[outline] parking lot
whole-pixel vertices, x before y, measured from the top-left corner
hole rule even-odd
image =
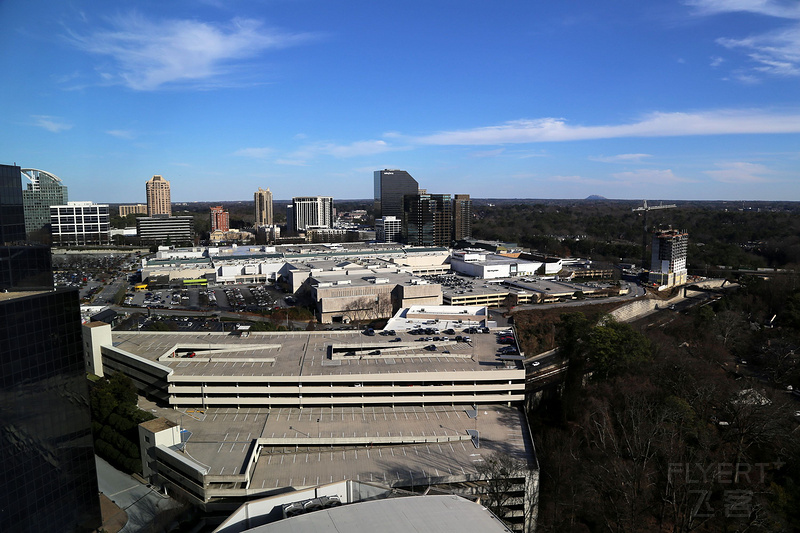
[[[211,288],[194,287],[179,289],[156,289],[145,291],[137,291],[129,290],[123,303],[128,306],[139,307],[148,307],[152,309],[187,309],[192,310],[215,309],[239,312],[257,312],[289,306],[293,301],[272,287],[263,285],[251,286],[242,285]]]

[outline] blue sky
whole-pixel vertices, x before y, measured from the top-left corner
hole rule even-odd
[[[276,199],[304,195],[330,195],[337,199],[372,197],[372,171],[389,167],[408,170],[430,193],[467,193],[480,198],[582,198],[592,194],[624,199],[800,200],[800,3],[796,0],[719,0],[419,1],[224,0],[131,2],[0,0],[0,68],[4,74],[0,87],[0,162],[51,171],[68,185],[70,199],[103,202],[144,202],[146,180],[156,173],[171,181],[173,202],[250,200],[257,187],[271,187]]]

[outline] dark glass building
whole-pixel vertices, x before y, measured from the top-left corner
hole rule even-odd
[[[74,289],[9,292],[0,293],[0,458],[0,531],[17,532],[63,531],[68,532],[89,531],[100,526],[101,519],[91,426],[88,390],[83,358],[78,291]]]
[[[53,288],[53,279],[50,247],[45,246],[22,245],[18,246],[0,246],[0,290],[17,289],[43,289],[48,290]]]
[[[408,244],[418,246],[447,246],[451,245],[452,229],[452,200],[450,194],[418,194],[414,195],[405,195],[404,200],[403,229],[404,240]]]
[[[0,526],[2,532],[37,532],[44,531],[77,532],[90,531],[102,525],[91,426],[88,388],[83,356],[78,289],[53,290],[50,247],[25,245],[25,222],[20,167],[0,164],[0,291],[0,367]]]
[[[26,242],[25,221],[22,188],[22,182],[21,167],[13,165],[0,165],[0,246],[5,245],[20,244]]]
[[[26,237],[21,168],[14,165],[0,165],[0,290],[37,288],[42,289],[50,289],[54,286],[51,265],[51,254],[48,246],[26,246]]]
[[[387,169],[374,172],[374,184],[375,218],[376,220],[385,216],[394,216],[398,218],[402,218],[404,209],[403,198],[407,195],[417,195],[419,192],[419,184],[408,172],[401,170],[393,170]]]

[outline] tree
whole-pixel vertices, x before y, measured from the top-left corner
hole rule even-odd
[[[526,494],[525,487],[530,474],[527,462],[516,459],[502,452],[495,452],[485,458],[476,469],[485,485],[485,492],[482,499],[488,509],[499,518],[510,525],[512,512],[521,506],[525,507],[524,497],[520,497],[520,494]],[[529,502],[528,508],[532,507]]]
[[[632,365],[650,360],[652,348],[648,339],[633,329],[630,325],[609,318],[601,325],[596,326],[589,332],[588,340],[589,359],[599,377],[605,377],[622,373]]]

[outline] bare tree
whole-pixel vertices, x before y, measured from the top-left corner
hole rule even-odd
[[[375,301],[367,297],[362,297],[353,300],[346,304],[343,309],[343,316],[352,322],[356,322],[366,320],[372,315]]]
[[[527,523],[531,522],[530,514],[535,512],[538,502],[525,502],[525,494],[529,492],[538,495],[538,490],[525,490],[530,482],[531,472],[526,461],[517,459],[500,452],[495,452],[487,457],[477,469],[481,479],[485,484],[485,494],[482,498],[486,506],[499,518],[508,524],[515,522],[514,517],[522,518]],[[521,508],[522,514],[518,513]]]

